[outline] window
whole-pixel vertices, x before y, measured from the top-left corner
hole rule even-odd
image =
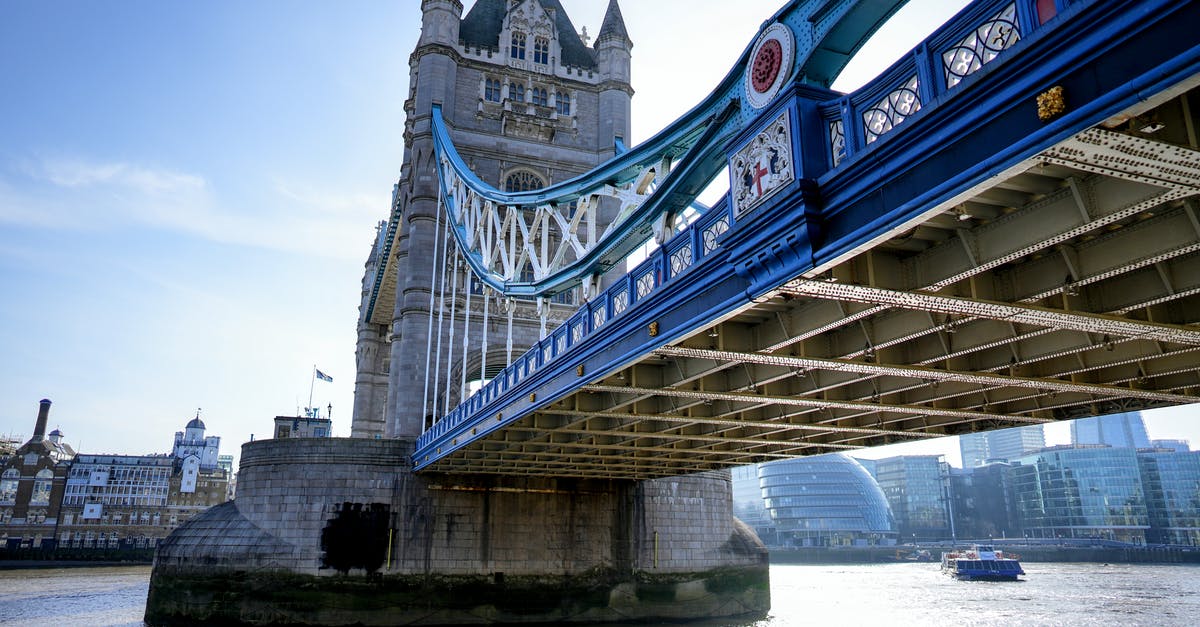
[[[485,100],[491,102],[501,102],[501,84],[499,80],[488,78],[485,81],[484,96]]]
[[[526,37],[525,33],[515,32],[511,34],[511,41],[510,56],[515,59],[524,60],[526,57]]]
[[[548,64],[549,60],[549,42],[547,39],[540,37],[535,38],[534,51],[534,62],[538,64]]]
[[[509,98],[514,101],[519,102],[525,102],[525,85],[513,82],[509,86]]]
[[[536,88],[531,89],[531,97],[533,105],[544,106],[548,106],[548,97],[547,90],[543,88]]]
[[[570,95],[564,92],[556,92],[556,102],[557,114],[567,116],[571,115],[571,102]]]
[[[509,193],[535,190],[545,186],[545,184],[539,176],[529,171],[518,171],[509,174],[505,181],[505,192]]]
[[[36,474],[30,505],[47,505],[49,504],[53,478],[53,472],[48,469],[43,469]]]
[[[16,491],[19,484],[20,472],[13,468],[9,468],[0,475],[0,502],[10,503],[15,502]]]

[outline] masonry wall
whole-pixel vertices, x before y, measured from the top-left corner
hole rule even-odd
[[[674,617],[730,615],[766,611],[767,552],[755,536],[734,519],[727,472],[645,482],[483,476],[415,475],[406,467],[413,443],[401,440],[319,438],[256,441],[243,445],[237,500],[208,510],[173,532],[156,554],[147,617],[153,623],[223,620],[258,624],[251,614],[298,624],[371,624],[380,617],[365,609],[316,620],[288,591],[338,589],[348,596],[334,604],[378,594],[355,583],[373,581],[366,568],[339,569],[322,539],[345,511],[386,507],[388,516],[382,544],[364,536],[353,544],[372,547],[383,586],[393,593],[389,613],[417,612],[414,606],[445,603],[446,623],[469,622],[522,595],[540,599],[560,598],[528,622],[560,622],[565,610],[594,622],[636,616]],[[465,586],[483,586],[479,602],[453,592]],[[263,589],[279,589],[263,597]]]

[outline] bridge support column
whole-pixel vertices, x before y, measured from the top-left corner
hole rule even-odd
[[[605,622],[635,620],[680,620],[762,614],[769,608],[767,553],[752,531],[734,518],[727,472],[642,482],[484,476],[415,475],[406,468],[413,443],[402,440],[332,439],[289,439],[251,442],[243,446],[237,500],[211,509],[176,530],[159,549],[152,576],[146,618],[151,625],[185,623],[336,625]]]

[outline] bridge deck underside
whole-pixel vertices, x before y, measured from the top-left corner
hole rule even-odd
[[[604,376],[438,462],[433,471],[622,478],[651,478],[758,462],[1200,400],[1200,153],[1195,152],[1198,93],[1181,89],[1076,136],[878,238],[860,250],[820,266],[724,319],[696,328],[691,335]]]

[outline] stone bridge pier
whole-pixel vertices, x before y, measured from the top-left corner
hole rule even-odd
[[[437,625],[502,623],[519,624],[691,619],[764,614],[769,608],[767,552],[752,531],[734,518],[727,471],[647,481],[415,474],[407,468],[414,443],[401,439],[282,439],[244,443],[237,499],[198,516],[171,535],[157,552],[145,616],[149,624]]]

